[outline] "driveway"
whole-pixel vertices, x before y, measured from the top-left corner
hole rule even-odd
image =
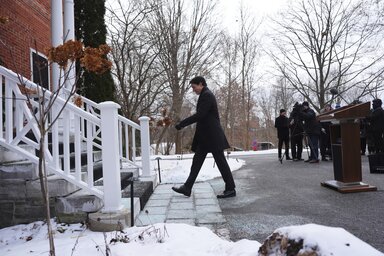
[[[233,198],[220,199],[219,203],[223,213],[227,220],[227,227],[230,232],[231,240],[236,241],[244,238],[258,241],[262,243],[275,229],[283,226],[298,225],[312,223],[329,226],[341,227],[384,253],[384,174],[369,174],[368,160],[367,156],[362,156],[363,181],[378,188],[376,192],[366,192],[342,194],[333,190],[320,186],[321,182],[334,179],[332,162],[321,162],[317,164],[312,164],[301,162],[284,161],[281,165],[277,158],[277,154],[268,154],[266,155],[255,155],[251,157],[241,158],[247,162],[242,168],[233,173],[237,187],[237,196]],[[216,193],[223,192],[223,182],[221,177],[210,181]]]

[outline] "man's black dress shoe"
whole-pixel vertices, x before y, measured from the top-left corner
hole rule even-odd
[[[235,197],[236,195],[236,191],[234,190],[225,190],[222,194],[218,195],[217,194],[217,198],[224,198]]]
[[[188,197],[190,197],[191,193],[191,190],[189,189],[184,185],[183,185],[179,187],[172,187],[172,190],[176,192],[184,195]]]

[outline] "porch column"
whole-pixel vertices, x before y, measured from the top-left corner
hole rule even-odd
[[[72,0],[64,0],[64,33],[63,31],[64,41],[66,42],[70,40],[75,40],[75,31],[74,10],[74,1]],[[71,62],[68,66],[68,70],[65,72],[68,72],[68,80],[67,78],[66,83],[65,87],[68,89],[72,89],[74,84],[76,80],[76,75],[75,62]]]
[[[62,14],[63,12],[63,8],[62,1],[60,0],[51,0],[51,36],[52,46],[55,47],[60,46],[63,42],[63,18]],[[57,63],[53,63],[52,66],[52,84],[51,88],[54,92],[55,91],[59,88],[60,72],[59,66]]]

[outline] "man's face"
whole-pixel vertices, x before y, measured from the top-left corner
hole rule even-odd
[[[201,83],[197,84],[191,84],[191,86],[194,92],[198,95],[199,95],[204,87]]]

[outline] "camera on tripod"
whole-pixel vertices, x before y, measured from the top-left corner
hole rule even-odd
[[[296,102],[293,107],[291,114],[292,117],[294,118],[299,117],[300,111],[301,113],[304,109],[303,105],[297,102]]]
[[[293,111],[295,111],[299,112],[303,110],[303,105],[297,102],[296,102],[293,107]]]

